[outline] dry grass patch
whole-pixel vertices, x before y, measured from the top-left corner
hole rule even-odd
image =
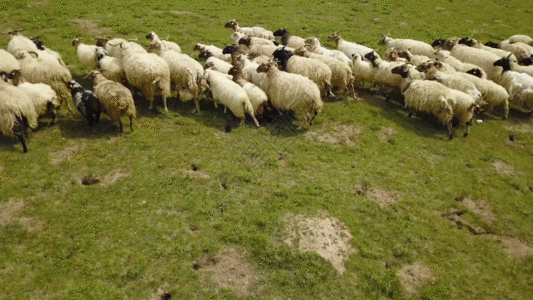
[[[201,268],[201,271],[207,276],[206,280],[211,281],[215,284],[217,291],[221,289],[231,289],[238,297],[247,297],[251,295],[251,289],[254,284],[258,282],[260,278],[255,268],[244,259],[247,254],[232,248],[225,248],[214,257],[208,257],[200,264],[195,264],[196,268]]]
[[[456,199],[456,200],[466,207],[472,212],[480,217],[482,221],[488,224],[492,223],[495,219],[495,216],[491,210],[486,200],[482,200],[484,199],[474,201],[474,200],[467,197],[460,197]]]
[[[339,146],[343,144],[353,147],[357,146],[357,139],[362,133],[362,127],[343,124],[341,123],[335,123],[330,126],[333,131],[327,131],[323,129],[313,131],[309,131],[305,133],[306,137],[312,140],[317,140],[320,142],[324,142],[332,144],[334,146]]]
[[[435,279],[434,273],[429,267],[418,261],[410,265],[405,265],[400,269],[396,273],[400,280],[406,292],[409,296],[413,296],[417,294],[419,289],[423,286],[427,284],[431,284]]]
[[[349,256],[355,251],[349,242],[353,238],[347,227],[336,218],[329,216],[327,212],[323,212],[315,218],[305,218],[305,216],[288,214],[285,218],[286,222],[285,230],[287,237],[284,242],[292,248],[305,253],[310,252],[316,253],[331,263],[336,270],[341,274],[346,270],[345,263]]]
[[[130,177],[128,176],[132,175],[119,169],[116,169],[107,174],[101,181],[103,187],[107,187],[114,184],[119,180],[123,178]]]
[[[374,188],[372,189],[367,191],[366,194],[370,199],[371,200],[379,204],[380,208],[383,209],[387,209],[393,204],[401,200],[401,196],[399,192],[391,191],[386,190],[381,188]]]
[[[94,20],[90,19],[76,18],[78,19],[73,19],[71,20],[75,25],[79,27],[81,32],[95,37],[104,35],[112,32],[114,31],[110,28],[106,27],[100,27],[99,24],[102,20]],[[85,41],[86,44],[94,44],[94,42],[92,41]]]
[[[36,2],[31,2],[27,4],[28,9],[29,8],[38,7],[45,7],[49,5],[50,4],[46,1],[40,1]]]
[[[57,166],[58,165],[64,161],[70,159],[77,154],[87,146],[87,142],[85,140],[81,140],[79,141],[75,141],[76,144],[69,146],[65,147],[64,149],[53,152],[51,150],[49,153],[50,162],[53,166]]]
[[[533,247],[524,241],[519,238],[507,236],[487,235],[487,237],[497,242],[498,242],[498,248],[504,252],[510,257],[519,259],[520,258],[524,258],[528,256],[533,255]]]
[[[392,128],[388,127],[384,127],[379,133],[379,136],[381,140],[385,142],[390,143],[392,142],[392,136],[397,132]]]
[[[524,124],[510,125],[505,126],[505,124],[503,127],[508,130],[511,131],[516,132],[533,134],[533,124],[527,123]]]
[[[496,170],[499,175],[504,176],[509,176],[514,175],[515,171],[515,169],[513,165],[506,163],[504,160],[500,159],[496,159],[492,164]]]
[[[6,202],[0,204],[0,227],[3,227],[12,223],[17,222],[24,228],[30,232],[38,230],[42,228],[43,223],[35,218],[23,217],[19,217],[23,212],[26,205],[24,199],[15,198],[11,198]]]

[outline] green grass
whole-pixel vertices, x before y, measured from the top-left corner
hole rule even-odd
[[[339,147],[313,140],[287,126],[267,125],[255,130],[251,124],[224,134],[225,115],[206,101],[201,103],[202,114],[192,115],[193,104],[169,100],[169,115],[148,111],[148,101],[136,100],[139,113],[134,132],[119,133],[106,116],[94,131],[79,115],[63,115],[54,127],[43,127],[30,135],[29,153],[22,154],[21,145],[0,135],[0,207],[21,198],[26,205],[0,227],[0,299],[149,299],[159,287],[168,290],[175,299],[234,299],[240,297],[231,289],[220,289],[202,268],[195,270],[191,266],[230,247],[242,251],[261,279],[251,287],[249,298],[270,299],[529,299],[533,292],[533,257],[509,258],[494,240],[474,235],[440,215],[454,208],[465,210],[462,219],[500,235],[516,237],[533,246],[532,166],[533,142],[530,118],[513,110],[508,120],[488,118],[481,124],[474,124],[470,136],[447,141],[446,128],[431,118],[407,118],[407,111],[398,105],[376,106],[366,101],[342,100],[328,103],[310,130],[334,133],[339,123],[362,130],[352,147],[343,142]],[[26,35],[40,36],[48,47],[60,52],[76,77],[83,76],[87,70],[79,63],[70,41],[78,36],[90,43],[97,36],[108,35],[137,38],[145,46],[144,36],[151,30],[180,44],[184,52],[192,54],[195,42],[222,46],[230,42],[230,30],[222,26],[230,19],[237,19],[242,26],[260,25],[274,31],[284,26],[298,36],[317,36],[329,48],[325,38],[337,30],[345,39],[376,47],[382,33],[431,42],[434,38],[471,35],[482,41],[494,41],[516,34],[531,34],[529,1],[341,1],[308,3],[301,1],[203,1],[191,2],[133,1],[119,4],[107,1],[51,1],[36,3],[22,0],[0,2],[1,32],[23,27]],[[344,275],[338,274],[331,264],[316,254],[295,252],[283,243],[284,216],[290,213],[313,217],[324,211],[343,222],[354,236],[350,243],[356,251],[349,257]],[[420,288],[412,298],[404,289],[396,273],[402,266],[420,261],[434,272],[434,280]],[[496,219],[490,224],[454,199],[460,196],[487,202]],[[400,200],[384,210],[367,195],[373,188],[396,192]],[[500,175],[493,165],[501,160],[515,168],[509,175]],[[394,132],[389,143],[379,139],[382,128],[393,128]],[[103,181],[86,187],[79,182],[90,174]],[[186,175],[193,163],[204,176]],[[509,135],[514,135],[520,148],[506,145]],[[5,49],[9,37],[1,35],[0,46]]]

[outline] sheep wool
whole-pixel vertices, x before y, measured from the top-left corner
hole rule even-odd
[[[410,39],[394,39],[385,34],[383,34],[381,39],[378,43],[378,45],[385,45],[389,48],[393,47],[408,50],[415,55],[422,55],[429,56],[434,51],[433,46],[424,42]]]
[[[273,33],[275,37],[276,36],[282,37],[281,38],[281,44],[292,48],[296,48],[303,47],[305,44],[305,39],[291,34],[289,32],[286,28],[281,28]]]
[[[20,65],[16,58],[10,53],[2,49],[0,49],[0,72],[10,73],[14,70],[20,69]]]

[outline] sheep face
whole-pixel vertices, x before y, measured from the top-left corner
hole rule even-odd
[[[385,45],[386,43],[387,38],[389,38],[386,34],[382,34],[382,38],[378,41],[378,45]]]
[[[238,43],[240,45],[244,45],[248,47],[252,46],[251,45],[251,37],[244,37],[240,39]]]
[[[205,59],[209,59],[208,58],[214,55],[210,52],[211,51],[205,50],[201,52],[200,51],[199,58]]]
[[[234,52],[238,51],[238,46],[234,44],[230,44],[232,45],[227,45],[223,50],[223,54],[230,54]]]
[[[285,28],[280,28],[280,29],[274,32],[273,35],[276,36],[280,36],[278,37],[284,36],[284,35],[289,33],[287,29]]]
[[[485,46],[491,47],[494,48],[498,48],[498,44],[490,41],[486,43],[485,42]]]
[[[237,20],[231,20],[223,26],[226,28],[230,28],[235,29],[238,25],[239,24],[235,21]]]
[[[278,64],[281,70],[285,70],[289,59],[291,58],[293,54],[289,51],[284,48],[274,51],[273,56],[278,62]]]
[[[363,56],[368,60],[372,62],[374,62],[377,58],[377,54],[373,51],[368,53]]]
[[[39,41],[39,37],[31,37],[30,35],[29,39],[33,41],[36,46],[39,50],[45,50],[44,45],[44,44],[40,39]]]
[[[318,39],[316,37],[313,37],[305,39],[304,44],[306,45],[315,46],[313,45],[318,45],[319,43]]]
[[[151,40],[156,36],[154,31],[152,31],[144,37],[147,39],[150,39]]]
[[[82,88],[82,86],[77,82],[73,80],[66,83],[67,87],[67,88],[72,89],[70,90],[77,88]]]
[[[440,46],[446,41],[441,38],[436,38],[438,39],[435,39],[433,43],[431,45],[432,47],[439,46]]]
[[[503,72],[507,71],[511,69],[510,64],[510,60],[507,58],[501,58],[493,63],[494,66],[499,66],[503,68]]]
[[[256,71],[259,73],[267,73],[274,67],[273,63],[264,63],[259,66]]]
[[[469,37],[467,37],[460,39],[458,42],[458,44],[463,44],[467,46],[472,47],[474,46],[475,42],[473,39]]]
[[[407,78],[409,73],[409,68],[406,64],[399,66],[392,69],[391,72],[392,74],[396,74],[401,76],[403,78]]]
[[[473,75],[477,77],[482,78],[482,74],[481,70],[477,68],[473,68],[473,69],[466,71],[466,73]]]
[[[533,64],[533,55],[529,56],[528,56],[524,54],[518,58],[518,63],[525,66],[528,66]]]
[[[106,38],[100,38],[102,39],[98,39],[96,43],[96,45],[100,47],[104,47],[107,43],[110,40]]]
[[[337,43],[339,41],[340,37],[340,35],[339,34],[335,32],[336,33],[334,33],[330,36],[327,38],[328,43],[329,42],[333,42]]]
[[[77,48],[82,42],[80,38],[76,38],[72,41],[72,45]]]

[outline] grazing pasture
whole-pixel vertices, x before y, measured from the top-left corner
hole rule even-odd
[[[530,115],[511,108],[507,121],[497,108],[489,115],[480,115],[469,136],[448,140],[445,126],[432,116],[407,117],[409,112],[400,104],[359,89],[357,101],[341,95],[327,101],[310,128],[298,130],[286,115],[262,121],[258,129],[249,118],[245,126],[237,127],[239,120],[207,100],[200,101],[200,114],[193,113],[194,103],[168,98],[169,114],[164,113],[161,98],[155,97],[156,111],[148,110],[149,101],[134,94],[138,117],[133,131],[118,132],[118,125],[103,115],[98,125],[90,128],[78,112],[71,114],[62,107],[54,127],[42,122],[30,135],[26,155],[19,142],[0,134],[0,299],[212,299],[530,299],[533,294],[533,126]],[[74,77],[89,86],[86,67],[79,62],[71,40],[78,37],[93,45],[98,37],[109,36],[133,39],[147,48],[146,35],[153,30],[162,38],[178,43],[183,52],[198,59],[195,43],[227,45],[233,32],[223,25],[234,18],[242,26],[261,26],[273,32],[283,27],[303,38],[316,36],[324,47],[335,48],[326,38],[336,31],[345,39],[385,52],[377,43],[384,32],[395,38],[410,38],[430,43],[437,38],[473,36],[476,40],[498,42],[515,34],[533,35],[531,1],[515,0],[414,1],[370,0],[340,1],[146,1],[60,0],[39,1],[17,0],[0,2],[1,32],[24,28],[23,35],[39,36],[46,46],[58,52]],[[6,49],[10,36],[1,34],[0,48]]]

